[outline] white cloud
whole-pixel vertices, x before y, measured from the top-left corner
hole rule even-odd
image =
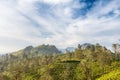
[[[119,8],[120,6],[117,4],[120,4],[119,0],[115,0],[108,4],[104,6],[100,4],[97,5],[90,10],[87,14],[86,18],[82,19],[81,16],[79,18],[73,19],[75,9],[80,9],[86,6],[86,4],[78,3],[78,0],[29,0],[12,0],[8,1],[0,1],[0,45],[0,52],[11,52],[22,48],[28,45],[37,45],[45,43],[48,44],[54,44],[58,47],[60,48],[64,48],[68,46],[77,46],[78,43],[89,42],[95,43],[98,42],[104,44],[109,47],[111,45],[107,45],[113,43],[120,37],[118,33],[119,33],[120,27],[119,29],[120,22],[119,24],[120,19],[118,16],[120,15],[119,12]],[[111,11],[113,11],[115,15],[113,16],[106,17],[105,15],[109,13]],[[113,33],[108,32],[109,30],[111,31],[113,30],[117,30],[115,31],[117,32]],[[39,3],[37,2],[42,3],[36,7],[35,3]],[[44,7],[39,7],[43,5],[45,6],[48,5],[50,6],[46,8]],[[44,13],[40,11],[45,11]],[[106,33],[101,33],[104,32]]]
[[[51,4],[56,4],[67,3],[71,1],[72,0],[42,0],[43,2]]]

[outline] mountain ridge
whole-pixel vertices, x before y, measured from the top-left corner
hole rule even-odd
[[[38,55],[36,56],[45,55],[58,54],[59,54],[62,52],[55,47],[57,46],[51,45],[43,45],[45,44],[34,47],[32,46],[28,46],[22,49],[15,52],[10,53],[15,56],[26,55],[33,55],[31,56],[35,55],[33,56]]]

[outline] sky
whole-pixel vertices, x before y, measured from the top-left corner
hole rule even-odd
[[[113,43],[119,42],[118,39],[120,39],[120,0],[0,0],[0,53],[6,53],[16,51],[25,47],[31,45],[35,46],[43,44],[50,44],[55,45],[60,49],[73,46],[74,47],[78,45],[76,44],[91,43],[99,43],[110,48]]]

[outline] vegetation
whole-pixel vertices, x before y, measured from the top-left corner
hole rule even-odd
[[[51,45],[43,45],[36,47],[29,46],[24,49],[20,50],[20,51],[9,54],[1,55],[0,58],[0,80],[119,80],[120,74],[120,45],[118,44],[113,44],[113,46],[114,52],[111,52],[110,50],[103,46],[102,46],[98,43],[94,45],[92,44],[86,44],[82,45],[78,44],[78,47],[74,50],[76,51],[71,52],[67,50],[65,54],[62,54],[55,46]]]
[[[98,79],[96,80],[120,80],[120,69],[116,69],[118,70],[115,70],[109,73],[104,75]]]

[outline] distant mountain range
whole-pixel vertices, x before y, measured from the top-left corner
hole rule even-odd
[[[90,48],[94,45],[90,43],[85,43],[81,45],[82,50],[83,49],[88,48]]]
[[[57,49],[56,46],[52,45],[40,45],[36,47],[31,46],[27,46],[27,47],[18,51],[11,53],[12,55],[17,56],[31,56],[29,57],[33,56],[31,57],[35,56],[48,55],[54,54],[58,54],[65,53],[67,51],[74,52],[76,48],[74,47],[68,47],[65,49]],[[88,48],[93,50],[93,47],[94,45],[90,43],[85,43],[81,45],[82,50],[83,49],[87,49],[85,48],[89,49]]]
[[[41,45],[36,47],[30,46],[29,46],[21,50],[11,53],[12,55],[17,56],[26,56],[24,55],[31,56],[35,56],[48,55],[55,54],[59,54],[62,52],[60,51],[53,45]]]
[[[67,51],[73,52],[73,50],[74,52],[76,48],[74,47],[68,47],[64,49],[60,49],[61,52],[64,53]]]
[[[77,47],[68,47],[65,49],[60,49],[61,52],[65,53],[67,51],[74,52],[76,48]],[[85,43],[81,45],[82,50],[83,49],[88,48],[90,48],[94,45],[90,43]]]

